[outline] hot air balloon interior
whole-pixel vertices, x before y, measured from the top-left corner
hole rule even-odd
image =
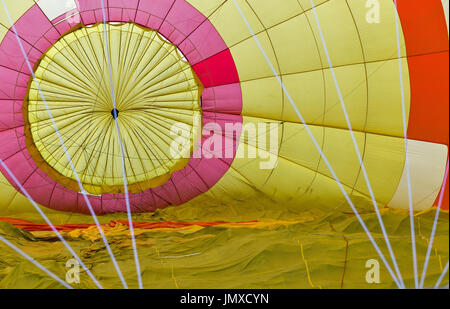
[[[0,13],[0,288],[53,289],[67,288],[228,289],[348,289],[427,288],[448,286],[449,233],[448,156],[449,134],[449,0],[22,0],[1,0]]]

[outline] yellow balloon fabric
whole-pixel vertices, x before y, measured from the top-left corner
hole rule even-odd
[[[367,9],[364,1],[314,1],[319,21],[360,152],[379,206],[384,207],[394,194],[403,171],[405,154],[404,148],[400,80],[405,87],[407,110],[409,110],[409,77],[407,60],[402,58],[402,82],[400,78],[395,23],[395,9],[393,1],[381,1],[381,24],[369,24],[366,20]],[[234,197],[251,197],[262,200],[268,198],[274,201],[274,208],[283,207],[293,208],[350,209],[336,183],[270,68],[258,45],[231,0],[220,5],[218,1],[202,5],[190,1],[205,14],[211,14],[209,18],[227,43],[235,60],[241,82],[244,124],[276,123],[278,127],[278,153],[270,154],[278,158],[278,164],[275,169],[264,170],[259,168],[261,162],[269,159],[236,158],[230,169],[213,189],[198,200],[206,200],[224,196],[231,204]],[[345,119],[309,0],[299,1],[284,1],[278,5],[269,0],[236,1],[237,2],[269,59],[327,158],[350,196],[358,206],[372,208],[368,191]],[[253,148],[244,131],[239,144],[240,148]],[[401,56],[406,56],[404,37],[400,34]],[[267,149],[258,149],[267,157]],[[228,20],[233,20],[233,27],[228,27]]]
[[[131,289],[137,287],[141,278],[145,288],[397,288],[403,280],[407,289],[417,284],[422,266],[429,262],[424,285],[431,288],[442,273],[449,255],[449,211],[433,208],[445,199],[445,175],[448,158],[448,118],[438,116],[448,113],[448,12],[443,13],[441,0],[75,0],[2,0],[9,14],[0,6],[0,238],[0,288],[61,288],[60,284],[11,250],[13,243],[60,278],[65,278],[72,256],[49,225],[51,221],[104,288],[123,288],[116,266]],[[370,279],[367,265],[379,261],[381,282],[375,285]],[[78,288],[97,288],[88,271],[81,271]],[[175,145],[188,150],[181,156],[173,149]],[[441,285],[449,284],[446,275]]]

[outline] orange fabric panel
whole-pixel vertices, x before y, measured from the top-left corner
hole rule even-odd
[[[448,40],[448,36],[446,22],[441,0],[397,0],[397,6],[406,42],[408,56],[427,54],[446,51],[449,51]]]
[[[447,28],[441,0],[398,0],[397,5],[406,43],[410,75],[411,91],[411,102],[408,132],[408,138],[413,139],[449,145],[449,42]],[[444,189],[443,209],[449,209],[449,188],[447,184]],[[438,204],[439,196],[434,204]]]

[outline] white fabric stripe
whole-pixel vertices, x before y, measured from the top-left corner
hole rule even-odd
[[[445,145],[420,141],[414,140],[408,140],[408,155],[410,163],[410,169],[412,192],[412,197],[413,207],[415,211],[420,211],[432,207],[440,191],[444,176],[447,161],[448,147]],[[406,168],[405,168],[397,189],[388,207],[402,209],[408,209],[409,207]]]
[[[72,10],[77,8],[75,0],[35,0],[35,1],[50,21]]]

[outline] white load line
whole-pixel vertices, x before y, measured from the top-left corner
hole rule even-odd
[[[406,113],[405,98],[405,94],[403,82],[402,58],[401,56],[400,33],[399,27],[398,12],[397,2],[398,1],[394,0],[395,8],[396,34],[397,39],[398,59],[400,78],[401,99],[402,107],[403,129],[405,145],[405,165],[407,178],[408,194],[409,203],[410,223],[411,229],[412,251],[414,274],[415,288],[418,289],[419,287],[419,283],[417,263],[416,242],[415,238],[414,215],[413,203],[412,198],[412,191],[410,175],[410,169],[408,149],[407,121]]]

